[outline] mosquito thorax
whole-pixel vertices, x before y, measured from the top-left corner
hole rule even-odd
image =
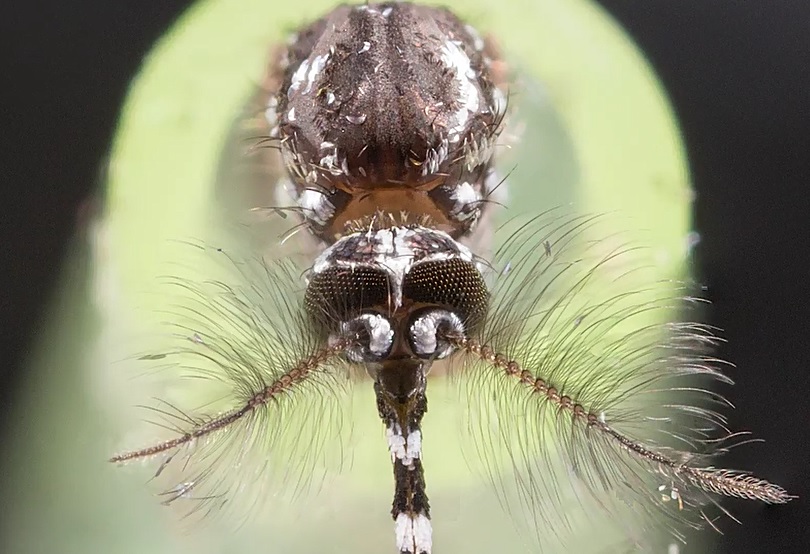
[[[447,10],[404,3],[385,3],[340,7],[293,35],[269,74],[275,75],[275,95],[271,95],[266,112],[272,136],[278,138],[289,179],[282,184],[300,209],[313,233],[328,244],[345,235],[352,222],[361,221],[378,211],[405,215],[402,224],[417,223],[428,216],[435,226],[456,239],[473,231],[487,195],[497,183],[492,166],[493,147],[500,132],[506,105],[499,60],[491,44]]]

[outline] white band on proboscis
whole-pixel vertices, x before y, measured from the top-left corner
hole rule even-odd
[[[421,458],[421,431],[417,430],[410,430],[406,439],[403,435],[401,427],[398,423],[393,423],[386,431],[392,462],[397,459],[401,460],[402,464],[410,469],[414,467],[414,460]]]
[[[415,554],[431,554],[432,550],[432,526],[428,517],[423,514],[419,514],[412,516],[405,513],[400,513],[395,520],[395,528],[397,544],[400,553]]]

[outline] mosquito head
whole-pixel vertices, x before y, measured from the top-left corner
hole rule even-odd
[[[381,331],[382,322],[360,315],[375,313],[389,319],[388,324],[397,336],[401,335],[410,341],[411,354],[426,359],[434,355],[426,349],[429,345],[416,344],[413,339],[427,340],[428,327],[438,325],[469,333],[478,328],[485,318],[489,302],[489,295],[485,281],[471,251],[442,231],[418,225],[388,227],[357,232],[342,238],[323,252],[313,264],[305,296],[305,306],[310,316],[330,334],[342,334],[362,328]],[[348,328],[344,324],[360,318]],[[428,314],[431,309],[445,312]],[[393,354],[405,354],[394,349]]]

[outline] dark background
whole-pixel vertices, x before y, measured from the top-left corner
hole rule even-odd
[[[710,322],[724,329],[728,342],[718,355],[737,364],[737,386],[730,392],[737,409],[731,416],[731,429],[748,429],[767,441],[730,454],[724,466],[749,468],[805,498],[786,507],[731,506],[744,525],[717,539],[713,552],[810,552],[810,491],[807,474],[810,468],[810,358],[807,338],[810,318],[807,298],[810,231],[805,210],[810,163],[810,1],[738,1],[601,0],[645,50],[669,92],[682,126],[697,194],[695,224],[703,239],[698,248],[698,276],[713,304]],[[0,9],[0,55],[7,66],[0,86],[2,151],[2,246],[0,415],[13,404],[14,386],[54,286],[69,239],[86,218],[88,194],[100,179],[100,170],[129,81],[150,46],[189,2],[164,0],[123,3],[106,0],[53,1]]]

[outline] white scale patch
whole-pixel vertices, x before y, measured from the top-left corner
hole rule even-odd
[[[459,46],[457,41],[446,41],[442,49],[441,60],[448,67],[454,71],[456,80],[459,86],[459,101],[461,106],[455,113],[454,121],[448,131],[451,141],[457,142],[466,124],[471,112],[476,113],[479,108],[479,92],[475,83],[476,77],[475,73],[471,67],[471,60]]]
[[[324,68],[329,58],[329,54],[324,54],[313,59],[311,65],[308,59],[303,60],[292,76],[291,83],[287,92],[289,97],[298,90],[306,78],[306,87],[303,93],[310,93],[314,83]]]
[[[473,216],[478,212],[475,210],[466,210],[466,207],[471,204],[477,203],[481,200],[481,196],[469,182],[464,182],[455,187],[451,195],[455,203],[452,213],[456,219],[463,220]]]
[[[437,348],[437,342],[436,338],[437,330],[436,319],[424,316],[419,318],[412,324],[410,332],[415,346],[416,353],[429,355],[435,352]]]
[[[437,332],[439,327],[440,322],[449,323],[452,328],[463,331],[464,325],[457,315],[449,311],[439,310],[432,310],[417,318],[412,324],[409,331],[414,347],[415,352],[420,355],[425,355],[434,356],[434,359],[442,359],[449,355],[455,349],[446,343],[442,349],[438,350]]]
[[[421,458],[422,443],[421,438],[421,431],[417,430],[409,431],[407,439],[403,437],[402,430],[398,423],[394,423],[386,431],[392,463],[397,459],[401,460],[402,464],[410,469],[414,469],[414,460]]]
[[[332,153],[326,155],[322,157],[319,161],[319,165],[321,169],[328,171],[333,175],[338,175],[342,174],[342,170],[338,166],[338,153],[336,147]]]
[[[323,193],[316,190],[308,189],[304,189],[297,199],[297,203],[302,209],[306,211],[309,217],[321,225],[325,225],[334,215],[335,211],[335,207],[326,197]]]
[[[432,526],[430,520],[423,514],[418,514],[414,516],[402,513],[397,516],[395,523],[395,529],[397,545],[399,552],[411,554],[431,554],[432,550]]]
[[[426,158],[423,164],[421,174],[427,176],[425,175],[433,174],[438,172],[441,164],[447,159],[449,151],[449,141],[444,138],[438,148],[428,150]]]
[[[393,9],[392,7],[386,7],[381,11],[375,7],[365,4],[363,5],[359,5],[354,8],[354,10],[359,11],[366,11],[372,14],[381,15],[385,18],[389,17]]]
[[[304,59],[294,73],[291,79],[291,83],[289,87],[287,92],[288,96],[294,92],[298,90],[306,75],[307,71],[309,67],[309,59]]]
[[[314,58],[312,65],[307,75],[307,86],[303,93],[310,93],[314,83],[326,65],[329,57],[328,55],[322,55]]]
[[[388,351],[389,347],[393,341],[394,333],[388,320],[380,315],[376,314],[370,316],[369,326],[370,332],[369,350],[376,355],[380,356],[384,354]]]
[[[465,165],[470,171],[479,165],[487,162],[492,158],[496,141],[496,137],[483,136],[476,140],[465,140],[464,149],[464,155]]]

